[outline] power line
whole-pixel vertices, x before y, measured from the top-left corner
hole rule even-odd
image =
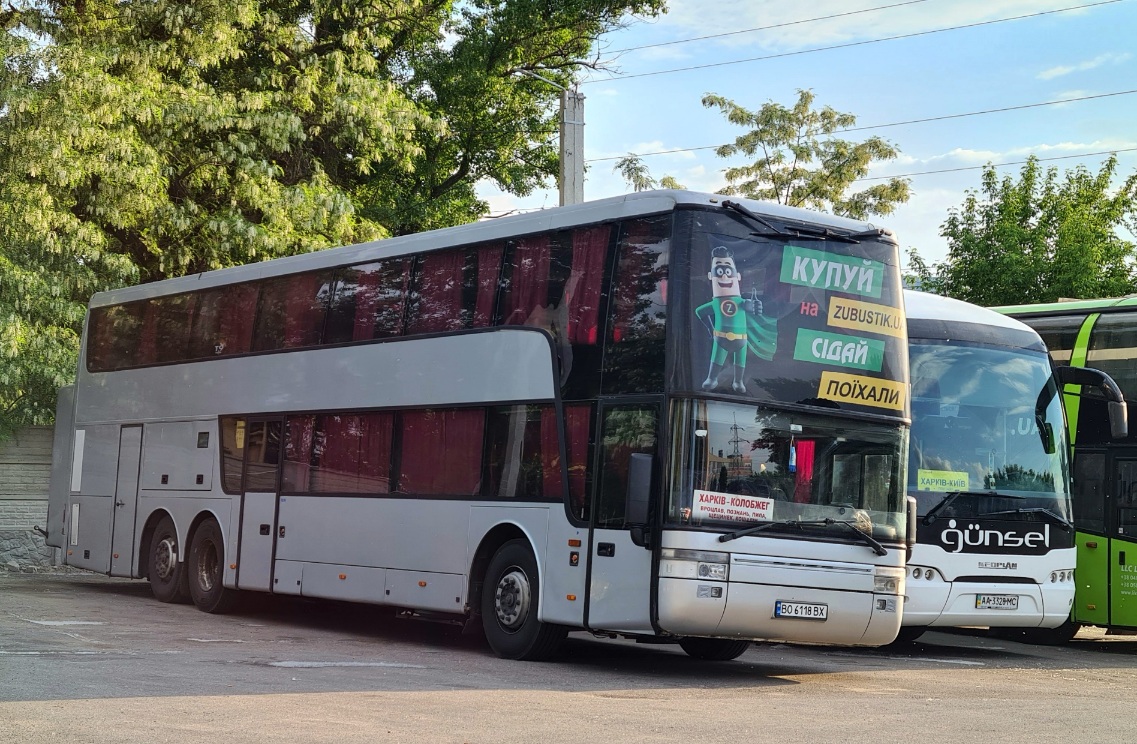
[[[607,52],[614,55],[632,51],[720,38],[742,34],[816,22],[872,12],[926,2],[928,0],[908,0],[906,1],[882,6],[812,18],[799,20],[723,33],[637,46],[619,49]]]
[[[1029,160],[1020,160],[997,163],[989,163],[982,165],[914,172],[886,176],[868,177],[857,179],[853,183],[941,174],[976,170],[980,170],[989,166],[995,168],[1026,164]],[[1077,159],[1132,152],[1137,152],[1137,147],[1126,148],[1071,155],[1034,158],[1038,162],[1049,162],[1061,160]],[[547,207],[533,207],[531,208],[523,208],[490,214],[486,217],[498,217],[521,213],[525,213],[542,210]]]
[[[966,166],[962,167],[900,174],[886,176],[868,177],[857,179],[853,182],[888,180],[896,178],[902,178],[976,170],[980,170],[989,166],[996,168],[1007,166],[1025,164],[1029,160],[1022,160],[999,163],[992,163],[976,166]],[[1094,157],[1104,155],[1133,152],[1137,152],[1137,147],[1061,156],[1055,156],[1043,158],[1034,158],[1039,162],[1049,162],[1053,161]]]
[[[1030,18],[1096,7],[1126,1],[1124,0],[1101,0],[1097,2],[1000,19],[912,33],[835,45],[781,53],[730,61],[626,75],[614,76],[609,78],[581,81],[581,85],[605,82],[609,83],[638,78],[720,67],[826,51],[848,48],[929,35],[950,31],[974,28]]]
[[[898,126],[956,119],[982,115],[1035,108],[1132,94],[1137,93],[1137,89],[1070,98],[1051,101],[1027,104],[955,114],[949,114],[925,118],[842,129],[837,133],[860,131],[893,127]],[[644,153],[630,153],[639,158],[652,156],[715,149],[724,145],[715,145],[673,149]],[[622,159],[625,155],[586,159],[586,162],[596,162]]]

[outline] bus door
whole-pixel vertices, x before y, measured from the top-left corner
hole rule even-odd
[[[662,403],[656,398],[641,400],[602,401],[598,407],[599,431],[590,530],[589,565],[589,583],[586,624],[590,628],[600,630],[651,633],[652,554],[650,550],[632,541],[631,526],[624,517],[633,454],[646,454],[655,457],[653,482],[659,481],[658,429]]]
[[[1114,457],[1112,470],[1115,477],[1113,499],[1113,527],[1109,551],[1110,573],[1110,624],[1137,628],[1137,454],[1129,449],[1126,457]]]
[[[243,453],[243,467],[239,553],[237,583],[238,589],[272,590],[273,561],[277,536],[278,493],[280,464],[282,457],[282,419],[278,417],[270,418],[251,418],[238,424],[244,424],[244,433],[238,429],[237,446]]]
[[[137,568],[136,555],[134,547],[139,485],[142,438],[142,425],[122,426],[120,433],[117,474],[112,517],[111,558],[109,574],[113,576],[135,577]]]

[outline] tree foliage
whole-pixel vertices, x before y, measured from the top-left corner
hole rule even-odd
[[[814,93],[799,89],[798,102],[788,108],[772,101],[764,104],[756,111],[751,111],[722,96],[709,94],[701,100],[705,107],[719,109],[729,122],[751,129],[731,143],[717,148],[716,153],[725,159],[740,156],[753,159],[750,164],[726,169],[724,173],[729,184],[721,193],[773,201],[784,205],[809,208],[858,219],[888,214],[910,197],[908,179],[895,178],[849,194],[855,181],[866,177],[873,162],[894,160],[900,152],[884,139],[875,136],[858,143],[833,137],[840,130],[852,127],[856,121],[855,115],[838,112],[829,107],[814,110]]]
[[[649,169],[636,154],[630,153],[616,161],[613,172],[618,172],[633,189],[637,192],[653,189],[658,183],[651,177]]]
[[[0,11],[0,213],[0,429],[51,419],[55,387],[71,378],[85,303],[95,291],[473,220],[488,209],[473,193],[476,181],[490,179],[507,191],[524,195],[556,174],[556,87],[517,75],[529,69],[566,86],[589,60],[590,42],[629,13],[655,14],[664,0],[245,0],[13,0]]]
[[[913,271],[924,288],[981,305],[996,305],[1054,301],[1060,298],[1086,299],[1124,295],[1135,290],[1134,243],[1131,239],[1137,224],[1137,173],[1130,175],[1117,189],[1113,185],[1117,170],[1117,156],[1110,156],[1095,175],[1081,165],[1060,175],[1057,168],[1042,169],[1036,158],[1030,158],[1016,178],[1009,175],[999,179],[992,164],[983,169],[981,189],[968,191],[962,206],[952,209],[940,232],[948,241],[948,254],[944,262],[929,267],[918,254],[914,254]]]

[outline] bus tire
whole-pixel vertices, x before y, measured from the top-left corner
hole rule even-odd
[[[687,637],[679,640],[679,645],[692,658],[711,661],[729,661],[737,658],[752,646],[752,642],[748,640],[736,640],[713,638]]]
[[[173,521],[169,516],[163,516],[156,526],[150,541],[147,558],[147,574],[153,596],[160,601],[165,603],[186,602],[189,596],[184,557]]]
[[[202,522],[194,532],[186,564],[189,593],[191,598],[198,609],[211,614],[223,614],[233,609],[238,597],[237,590],[223,587],[224,561],[224,545],[222,533],[216,521],[211,518]]]
[[[555,653],[568,631],[564,627],[539,621],[537,617],[540,592],[536,560],[525,539],[514,539],[501,546],[489,562],[482,589],[481,604],[482,623],[486,638],[493,651],[502,658],[534,661],[547,659]]]

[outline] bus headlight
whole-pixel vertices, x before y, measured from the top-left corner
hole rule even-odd
[[[694,578],[725,582],[729,580],[729,570],[730,554],[725,552],[664,548],[661,552],[661,575],[683,578]]]
[[[885,594],[900,594],[903,584],[904,569],[898,568],[876,567],[874,574],[874,593]]]

